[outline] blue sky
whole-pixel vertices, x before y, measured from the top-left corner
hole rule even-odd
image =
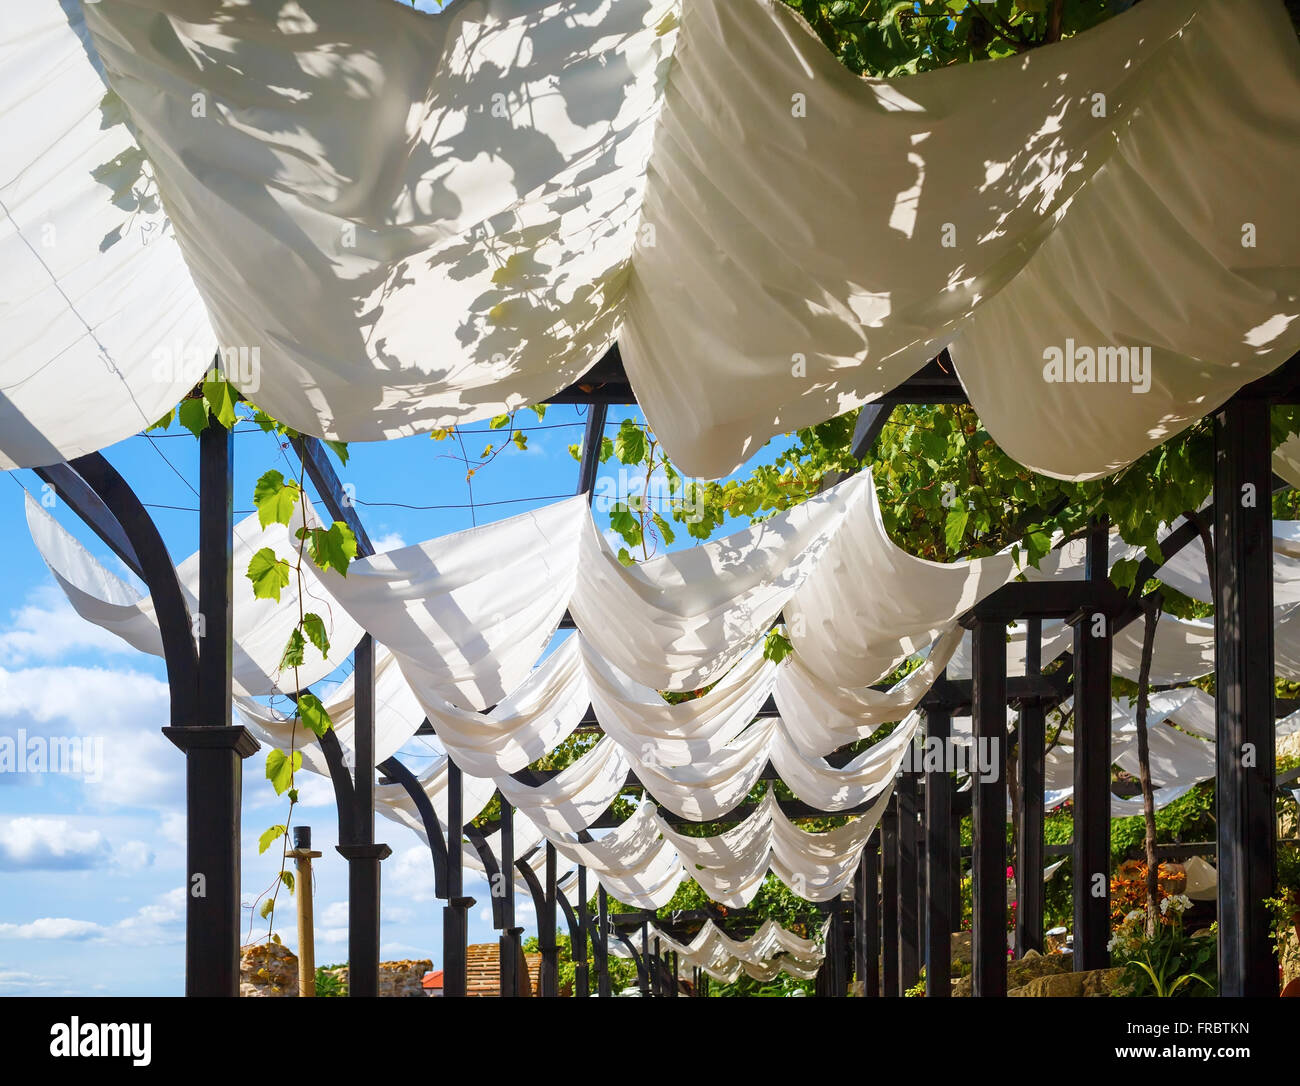
[[[161,660],[138,652],[75,615],[35,549],[26,526],[22,487],[40,497],[44,485],[31,471],[14,471],[0,489],[0,527],[8,543],[0,577],[0,735],[102,736],[104,769],[100,781],[43,773],[0,773],[0,994],[180,995],[183,991],[184,758],[159,733],[167,721],[166,675]],[[576,490],[578,467],[567,447],[583,439],[586,407],[554,406],[540,422],[526,409],[518,417],[529,438],[526,452],[511,448],[473,477],[473,511],[463,463],[455,457],[455,443],[419,436],[386,443],[354,444],[340,478],[353,486],[363,520],[378,549],[389,549],[516,514]],[[197,441],[175,426],[166,435],[134,436],[104,452],[149,508],[177,563],[197,548]],[[383,868],[383,957],[429,958],[441,966],[441,903],[434,898],[429,851],[409,830],[377,817],[377,838],[394,849]],[[312,826],[315,847],[324,853],[316,868],[317,961],[327,964],[346,959],[346,867],[337,853],[333,796],[327,782],[304,772],[294,822]],[[242,895],[246,904],[275,880],[279,863],[256,852],[260,830],[283,820],[286,804],[263,778],[262,753],[245,762]],[[236,510],[250,511],[253,482],[268,468],[288,469],[277,439],[245,424],[235,436]],[[120,561],[60,502],[51,512],[109,569],[129,577]],[[470,942],[492,941],[486,884],[467,876],[466,892],[479,900],[471,914]],[[474,456],[493,438],[485,421],[465,428],[466,449]],[[415,739],[400,756],[418,770],[431,748]],[[282,936],[294,946],[293,906],[281,896]],[[526,894],[517,900],[518,922],[535,931],[535,913]],[[626,409],[611,409],[606,433],[612,437]],[[618,466],[612,459],[600,475],[608,487]],[[754,460],[770,459],[778,442]],[[684,531],[673,548],[688,544]],[[265,929],[257,920],[251,938]]]

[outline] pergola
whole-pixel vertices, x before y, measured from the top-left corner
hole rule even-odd
[[[187,993],[235,995],[238,990],[241,761],[259,748],[249,729],[231,722],[232,434],[214,423],[200,434],[200,602],[208,633],[195,649],[189,611],[157,529],[126,481],[97,453],[37,470],[67,504],[151,588],[162,629],[174,724],[164,731],[187,758],[187,869],[223,892],[187,896]],[[1271,516],[1268,504],[1241,501],[1248,485],[1264,495],[1274,489],[1268,419],[1271,404],[1300,402],[1299,356],[1215,411],[1216,704],[1220,981],[1223,994],[1271,995],[1276,984],[1266,907],[1275,865],[1273,734]],[[1090,528],[1085,580],[1011,583],[986,598],[961,620],[975,634],[972,680],[939,679],[922,701],[927,738],[947,739],[953,713],[970,712],[976,740],[1006,737],[1008,705],[1018,707],[1021,869],[1042,870],[1044,712],[1073,693],[1076,723],[1073,870],[1109,875],[1111,639],[1143,614],[1143,598],[1118,591],[1106,577],[1106,524]],[[868,995],[897,995],[925,969],[927,995],[947,996],[961,862],[957,822],[968,810],[973,817],[973,993],[992,997],[1006,992],[1005,899],[1007,781],[1001,774],[958,795],[948,771],[903,773],[883,820],[861,857],[852,904],[831,908],[824,993],[843,994],[854,970]],[[352,653],[357,682],[356,770],[350,772],[333,732],[321,738],[338,802],[340,852],[348,861],[350,994],[362,996],[378,992],[380,866],[391,850],[375,840],[373,754],[373,643],[367,634]],[[491,874],[515,867],[535,897],[543,949],[542,994],[557,994],[556,920],[563,911],[579,965],[577,995],[589,994],[584,948],[590,938],[596,953],[596,994],[609,995],[609,937],[649,922],[644,912],[610,917],[601,887],[597,917],[589,916],[587,873],[579,867],[576,902],[557,890],[555,847],[548,844],[544,880],[513,851],[511,805],[504,801],[496,825],[462,827]],[[409,769],[394,757],[378,765],[381,773],[408,789],[424,820],[444,915],[444,990],[449,997],[464,993],[467,911],[461,856]],[[613,349],[583,389],[568,388],[555,401],[590,404],[578,492],[592,491],[607,405],[631,402]],[[860,415],[853,452],[865,458],[894,404],[963,402],[962,390],[941,358]],[[1074,963],[1079,970],[1105,966],[1110,929],[1108,896],[1075,874]],[[303,437],[294,443],[327,510],[356,533],[359,557],[374,552],[366,529],[318,439]],[[1022,886],[1015,933],[1017,950],[1043,949],[1043,884],[1027,877]],[[1056,673],[1041,676],[1037,643],[1043,619],[1066,619],[1075,629],[1074,650]],[[512,992],[520,935],[510,893],[492,899],[494,925],[502,931],[502,992]],[[1030,620],[1026,676],[1008,678],[1005,630],[1016,619]],[[645,994],[678,994],[658,973],[652,945],[633,948]],[[1197,536],[1188,522],[1161,541],[1166,561]],[[449,760],[449,820],[460,818],[460,770]],[[791,817],[825,814],[798,802],[782,801]],[[1156,570],[1147,559],[1133,582],[1140,588]],[[515,778],[536,785],[547,775],[523,770]],[[590,824],[597,830],[622,821],[609,813]],[[737,822],[753,810],[742,804],[723,819]],[[1252,764],[1238,756],[1248,743],[1259,752]],[[689,916],[674,919],[668,930],[684,934]],[[499,856],[485,838],[501,829]],[[583,726],[600,728],[590,709]]]
[[[192,612],[157,527],[127,481],[97,451],[50,462],[36,472],[150,589],[160,629],[171,699],[168,739],[187,757],[186,991],[190,995],[237,995],[239,987],[241,763],[260,747],[250,728],[234,723],[234,441],[212,417],[200,435],[198,612],[205,632],[196,645]],[[1005,743],[1009,708],[1017,707],[1020,871],[1042,871],[1046,711],[1074,698],[1073,964],[1081,971],[1108,965],[1112,646],[1116,635],[1146,613],[1141,588],[1159,566],[1144,559],[1127,594],[1108,578],[1109,523],[1102,517],[1088,527],[1083,578],[1011,581],[980,599],[959,618],[974,644],[970,680],[940,676],[920,703],[926,738],[948,741],[954,715],[970,713],[975,742]],[[1226,995],[1272,995],[1277,987],[1267,907],[1276,869],[1273,607],[1270,408],[1300,403],[1300,354],[1243,371],[1255,380],[1215,373],[1191,405],[1214,401],[1213,555],[1216,777],[1220,991]],[[595,947],[595,994],[610,995],[610,938],[622,941],[637,963],[642,994],[678,996],[678,950],[664,954],[651,941],[649,911],[610,914],[605,887],[594,888],[581,864],[568,895],[559,888],[557,847],[548,841],[540,875],[532,852],[516,856],[514,810],[502,793],[500,818],[485,827],[465,817],[462,769],[449,756],[445,826],[413,772],[394,755],[376,763],[375,638],[367,632],[352,652],[355,698],[352,768],[335,733],[320,738],[338,806],[338,851],[348,862],[350,995],[378,994],[381,869],[391,849],[375,838],[375,770],[409,794],[428,840],[443,914],[445,995],[465,995],[467,919],[462,839],[507,889],[492,898],[493,925],[501,932],[501,992],[514,992],[520,939],[512,889],[516,871],[534,897],[543,952],[542,995],[558,995],[556,931],[561,911],[573,942],[579,997],[592,994],[585,946]],[[851,897],[821,904],[828,921],[819,993],[843,996],[854,973],[868,995],[899,995],[925,970],[927,996],[950,994],[950,937],[960,912],[960,819],[969,811],[973,828],[973,995],[1006,995],[1007,779],[999,772],[959,793],[947,768],[903,771],[878,827],[862,850]],[[694,433],[669,411],[652,363],[675,356],[674,327],[633,291],[624,338],[566,387],[532,399],[589,407],[576,494],[593,494],[607,407],[632,404],[668,425],[692,456],[712,468],[731,463],[748,442],[828,413],[837,393],[831,381],[806,402],[765,389],[763,372],[745,373],[744,402],[759,424],[739,439],[734,418]],[[896,405],[967,404],[1012,419],[1017,406],[988,350],[1017,318],[1013,302],[979,329],[970,323],[959,348],[955,335],[912,336],[905,353],[922,366],[891,360],[909,375],[879,395],[851,389],[859,414],[852,453],[865,461]],[[292,443],[325,510],[352,530],[360,559],[376,550],[319,437],[301,436]],[[751,914],[707,910],[654,922],[665,937],[684,943],[710,921],[731,938],[754,934]],[[179,170],[172,174],[203,262],[205,281],[220,280],[220,239],[196,208],[203,203]],[[1072,440],[1058,399],[1026,440],[1036,464],[1056,470]],[[1014,941],[1019,952],[1044,947],[1042,880],[1023,877]],[[700,300],[666,282],[670,262],[650,245],[641,272],[686,309],[713,301],[717,283],[696,284]],[[1041,624],[1054,619],[1073,627],[1073,645],[1059,669],[1044,674]],[[889,293],[855,297],[857,329],[888,327]],[[1008,676],[1006,628],[1028,622],[1025,675]],[[721,300],[716,309],[738,358],[754,346],[749,330]],[[230,278],[225,320],[252,307],[259,289]],[[131,52],[107,32],[130,30],[99,14],[111,66],[129,67]],[[1188,522],[1161,540],[1166,562],[1200,535]],[[18,447],[60,449],[24,417]],[[149,115],[155,146],[168,149],[172,113]],[[806,803],[782,801],[777,806],[790,819],[831,814]],[[1089,421],[1112,436],[1142,428],[1126,417]],[[1107,455],[1091,432],[1087,474],[1100,475]],[[1184,358],[1193,335],[1168,330],[1170,357]],[[286,377],[278,391],[298,411],[309,398]],[[683,251],[721,242],[693,237],[673,220]],[[520,769],[509,776],[536,788],[555,775]],[[738,823],[756,811],[743,803],[710,822]],[[609,810],[581,831],[616,828],[623,820]],[[1146,433],[1120,450],[1129,462],[1152,443]],[[983,294],[975,273],[967,284],[970,318]],[[1008,295],[1025,283],[999,265]],[[304,367],[312,352],[293,343],[293,366]],[[697,378],[684,363],[672,376],[684,385]],[[601,731],[599,715],[589,709],[582,727]],[[549,341],[539,334],[528,345],[543,357]],[[871,107],[906,116],[910,103]],[[734,357],[704,358],[723,373]],[[777,715],[771,698],[756,717]],[[758,779],[780,779],[770,763]],[[1041,243],[1045,225],[1025,232]],[[864,814],[867,803],[834,814]],[[992,238],[1004,221],[989,215]],[[557,356],[573,344],[550,343]],[[437,734],[427,718],[420,734]]]

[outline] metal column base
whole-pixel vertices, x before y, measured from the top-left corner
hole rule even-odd
[[[453,897],[443,909],[443,945],[444,969],[443,992],[445,997],[463,997],[467,995],[467,968],[466,957],[468,926],[468,910],[476,903],[473,897]]]
[[[385,844],[336,845],[337,850],[348,862],[349,892],[349,997],[378,997],[378,969],[380,957],[380,862],[391,854],[391,849]]]
[[[240,877],[240,852],[242,761],[261,748],[247,728],[222,724],[217,726],[164,726],[163,735],[186,754],[187,836],[186,915],[186,995],[191,996],[239,996],[239,955],[241,927]]]

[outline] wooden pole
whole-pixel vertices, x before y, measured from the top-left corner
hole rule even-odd
[[[296,861],[296,873],[295,886],[297,905],[299,997],[315,997],[315,984],[314,926],[312,868],[312,859],[320,857],[323,853],[311,850],[311,829],[307,826],[295,826],[294,831],[294,849],[287,854]]]

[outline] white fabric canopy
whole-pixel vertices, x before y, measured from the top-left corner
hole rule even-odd
[[[280,664],[291,633],[298,623],[298,574],[292,573],[278,600],[254,598],[252,583],[243,575],[254,553],[268,546],[279,559],[298,564],[298,545],[287,527],[274,523],[263,530],[255,513],[237,523],[233,530],[233,670],[235,691],[248,696],[295,692],[293,669],[281,670]],[[111,631],[142,652],[162,657],[163,647],[153,601],[104,567],[28,494],[26,498],[27,523],[36,547],[75,610],[84,619]],[[365,631],[342,607],[332,604],[317,568],[305,557],[301,564],[304,611],[319,613],[329,637],[330,650],[327,658],[309,643],[296,674],[303,689],[331,674],[350,654]],[[192,615],[198,615],[199,556],[197,552],[177,565],[177,577]],[[292,529],[321,523],[305,496],[294,514]],[[335,573],[330,580],[344,581]]]
[[[638,762],[652,761],[665,766],[687,765],[702,751],[719,748],[731,742],[752,722],[776,683],[778,667],[765,658],[762,644],[756,645],[704,696],[670,705],[657,690],[634,682],[603,659],[580,636],[573,641],[581,641],[591,704],[605,734],[612,737]]]
[[[504,777],[531,764],[571,735],[582,719],[590,702],[577,637],[568,638],[507,697],[484,714],[455,707],[422,685],[416,685],[416,695],[442,743],[465,771],[486,777]],[[420,682],[427,673],[408,669]]]
[[[1017,567],[1010,554],[946,564],[919,559],[895,545],[886,533],[875,489],[867,470],[862,488],[863,504],[832,539],[819,563],[785,608],[786,627],[793,646],[808,670],[832,686],[851,688],[870,685],[951,628],[959,616],[1016,575]]]
[[[381,646],[376,646],[374,676],[374,764],[378,765],[394,754],[411,739],[424,721],[424,713],[403,677],[392,654]],[[234,702],[238,714],[260,739],[287,752],[291,744],[303,754],[304,765],[315,772],[328,775],[328,768],[314,733],[300,722],[295,727],[292,715],[243,695],[235,695]],[[331,694],[321,698],[343,750],[346,765],[355,766],[355,677],[354,673],[348,675]]]
[[[1300,558],[1296,553],[1296,541],[1300,531],[1300,521],[1274,521],[1272,568],[1273,578],[1273,607],[1290,607],[1300,602]],[[1198,536],[1162,565],[1156,574],[1159,579],[1185,595],[1205,603],[1214,603],[1203,543]],[[1172,527],[1179,527],[1184,522],[1180,517]]]
[[[709,684],[766,635],[773,622],[840,537],[861,530],[875,493],[869,474],[849,478],[816,497],[729,536],[670,553],[627,567],[620,563],[590,519],[586,521],[581,564],[570,608],[575,621],[604,657],[631,678],[660,690],[694,690]]]
[[[230,376],[249,397],[301,431],[350,440],[395,436],[488,416],[547,397],[585,373],[616,335],[639,400],[677,466],[690,475],[724,476],[771,436],[836,415],[887,392],[947,344],[974,405],[998,443],[1033,469],[1079,479],[1119,468],[1297,350],[1298,224],[1287,208],[1300,120],[1298,49],[1280,6],[1249,0],[1150,0],[1073,39],[1020,56],[888,80],[859,79],[843,68],[797,15],[775,0],[622,0],[576,11],[556,0],[480,0],[429,16],[400,5],[318,0],[302,4],[121,0],[85,9],[94,47],[148,157],[191,276],[178,268],[173,245],[147,257],[101,241],[124,220],[90,172],[129,147],[124,128],[96,129],[97,75],[55,0],[39,0],[0,37],[0,117],[19,169],[4,191],[12,283],[43,287],[6,293],[2,339],[25,345],[0,371],[10,401],[4,446],[9,463],[30,464],[125,437],[171,404],[207,363],[201,354],[163,382],[141,361],[167,339],[202,340],[194,297],[201,297],[222,347],[261,354],[258,366],[230,365]],[[1147,381],[1045,381],[1045,349],[1151,348]],[[36,259],[41,228],[55,214],[66,227],[57,262]],[[71,390],[95,411],[67,412],[49,392]]]
[[[832,767],[824,759],[803,754],[787,733],[781,721],[774,730],[768,755],[781,778],[802,802],[824,811],[837,811],[858,806],[877,794],[894,779],[920,726],[922,716],[914,711],[886,737],[860,753],[842,767]]]
[[[398,656],[405,674],[418,696],[433,694],[464,708],[483,709],[503,699],[526,679],[560,621],[573,588],[580,533],[591,521],[585,498],[579,495],[487,526],[470,529],[354,561],[345,577],[330,569],[322,575],[327,589],[354,618]]]
[[[212,364],[216,343],[203,306],[178,248],[151,169],[134,142],[121,102],[105,83],[84,23],[81,3],[43,1],[7,4],[0,32],[0,143],[6,150],[0,186],[0,468],[50,464],[100,449],[147,427],[172,408]]]
[[[539,826],[558,831],[578,832],[588,826],[607,809],[627,781],[629,763],[621,749],[610,737],[604,737],[592,748],[555,776],[536,786],[523,785],[509,776],[497,776],[497,787],[509,802]]]
[[[425,844],[429,844],[422,820],[414,801],[401,784],[376,784],[375,789],[375,809],[380,814],[416,833]],[[419,784],[431,801],[444,833],[448,831],[448,765],[446,757],[442,755],[417,775]],[[496,791],[495,782],[462,774],[462,813],[465,822],[470,822],[486,808]]]
[[[808,756],[822,755],[869,736],[883,724],[901,720],[909,714],[948,664],[963,635],[963,630],[955,627],[941,637],[929,650],[923,663],[888,690],[881,691],[872,688],[846,689],[825,684],[804,665],[798,653],[787,654],[777,670],[774,697],[783,721],[785,734],[798,750]]]
[[[825,832],[807,832],[791,822],[777,804],[775,793],[770,788],[756,812],[720,835],[702,838],[683,835],[661,819],[662,836],[676,847],[688,875],[696,880],[712,900],[729,907],[743,907],[754,899],[769,868],[795,893],[806,900],[824,901],[840,895],[854,876],[860,851],[876,828],[892,793],[892,777],[887,788],[880,792],[865,813],[839,827]]]

